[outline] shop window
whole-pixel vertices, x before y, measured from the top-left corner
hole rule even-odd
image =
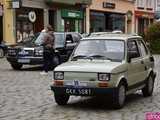
[[[106,31],[109,32],[115,30],[120,30],[124,32],[125,32],[125,15],[121,14],[111,13],[106,12],[108,13],[95,12],[91,12],[90,20],[91,26],[90,31],[93,32],[102,32]]]
[[[43,28],[44,24],[43,26],[43,10],[39,9],[25,8],[19,8],[21,9],[16,9],[16,40],[17,42],[21,42],[29,39],[35,35],[35,33],[40,32]],[[36,18],[35,22],[29,20],[29,15],[28,17],[30,11],[34,11],[36,14]]]

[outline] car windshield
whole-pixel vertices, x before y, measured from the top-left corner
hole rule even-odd
[[[63,33],[54,33],[55,37],[55,48],[64,47],[65,42],[64,38],[65,40],[65,34]],[[45,32],[42,32],[37,35],[39,36],[35,36],[35,38],[33,40],[34,43],[38,45],[41,45],[46,34]]]
[[[88,58],[91,59],[102,59],[106,60],[105,59],[113,61],[122,61],[124,58],[124,41],[120,40],[83,40],[85,41],[81,41],[75,50],[72,56],[71,55],[71,60],[84,59]]]

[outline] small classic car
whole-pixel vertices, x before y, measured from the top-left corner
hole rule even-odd
[[[44,36],[46,33],[42,32],[35,35],[35,36],[25,41],[18,43],[15,45],[10,45],[8,48],[7,55],[7,59],[8,61],[11,65],[13,69],[17,70],[21,69],[23,65],[39,65],[43,64],[43,46],[41,46],[42,41]],[[74,48],[77,44],[80,39],[81,39],[81,35],[79,33],[73,32],[56,32],[54,33],[55,37],[55,46],[56,50],[55,51],[56,53],[53,58],[53,63],[54,64],[50,65],[52,69],[59,64],[67,61]]]
[[[71,95],[80,96],[110,96],[113,102],[113,107],[118,108],[122,108],[125,103],[126,95],[137,91],[138,90],[142,90],[143,95],[146,97],[152,95],[156,73],[154,69],[154,59],[142,38],[137,35],[124,34],[108,33],[104,33],[96,36],[96,35],[85,38],[81,40],[72,54],[68,62],[62,64],[58,66],[54,69],[54,73],[53,84],[51,85],[51,89],[54,93],[55,101],[60,105],[66,105]]]

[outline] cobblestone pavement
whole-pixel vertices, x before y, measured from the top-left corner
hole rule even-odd
[[[131,95],[127,97],[126,105],[123,109],[117,110],[112,109],[107,103],[103,104],[97,99],[93,99],[81,97],[71,97],[68,105],[64,106],[59,106],[55,103],[53,94],[50,89],[49,85],[51,84],[52,76],[52,72],[50,72],[48,76],[42,76],[39,74],[40,70],[39,68],[35,67],[26,66],[22,71],[13,71],[8,63],[5,59],[0,59],[0,120],[145,120],[145,113],[153,111],[154,112],[160,112],[160,80],[159,82],[160,72],[156,79],[154,92],[153,96],[148,98],[144,98],[140,92]],[[160,70],[160,56],[155,56],[156,60],[156,71]]]

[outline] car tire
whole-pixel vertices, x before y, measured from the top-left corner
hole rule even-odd
[[[143,96],[146,97],[151,96],[153,92],[154,86],[154,79],[152,73],[148,78],[145,86],[142,90]]]
[[[0,58],[3,58],[4,56],[4,51],[1,47],[0,49]]]
[[[116,93],[114,94],[113,101],[113,106],[115,109],[119,109],[123,107],[125,103],[126,95],[126,88],[124,82],[120,82],[117,89]]]
[[[59,105],[66,105],[68,101],[70,96],[65,94],[56,94],[54,95],[56,103]]]
[[[23,65],[21,64],[11,64],[11,67],[15,70],[20,70],[21,69]]]

